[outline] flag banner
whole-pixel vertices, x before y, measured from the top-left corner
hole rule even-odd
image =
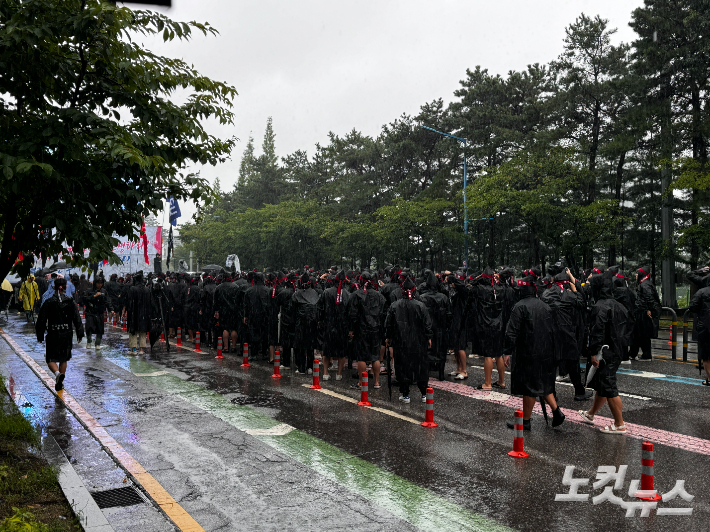
[[[178,201],[174,197],[170,197],[169,200],[170,212],[169,219],[172,226],[177,226],[177,219],[181,217],[181,212]]]

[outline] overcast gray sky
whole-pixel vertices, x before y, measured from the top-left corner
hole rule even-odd
[[[219,176],[223,190],[232,187],[237,178],[239,160],[251,133],[259,153],[267,117],[272,115],[279,157],[301,148],[313,155],[315,143],[326,143],[330,130],[341,136],[354,128],[370,136],[377,136],[382,125],[405,113],[415,115],[422,104],[441,97],[448,104],[468,69],[479,65],[501,75],[536,62],[547,63],[561,53],[564,30],[581,13],[606,17],[617,30],[616,41],[632,42],[634,34],[628,25],[632,10],[643,4],[642,0],[503,0],[373,0],[174,0],[172,9],[159,9],[175,20],[208,22],[221,33],[217,38],[197,35],[188,43],[162,42],[162,38],[142,40],[149,49],[164,55],[183,58],[206,76],[234,85],[240,94],[235,101],[235,126],[227,128],[209,124],[210,133],[240,138],[230,162],[216,167],[201,167],[202,175],[212,181]],[[193,208],[185,205],[182,214],[192,214]]]

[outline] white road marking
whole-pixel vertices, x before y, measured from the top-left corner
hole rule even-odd
[[[246,430],[246,433],[253,436],[283,436],[289,433],[294,430],[294,427],[283,423],[268,429],[254,429]]]

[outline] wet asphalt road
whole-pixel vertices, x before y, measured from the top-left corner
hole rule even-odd
[[[282,380],[271,379],[272,367],[265,362],[252,361],[253,368],[240,368],[241,357],[225,354],[226,360],[214,360],[214,353],[195,353],[188,349],[135,356],[128,355],[126,335],[110,327],[103,352],[76,346],[65,384],[67,391],[144,467],[148,470],[205,530],[521,530],[525,531],[626,529],[631,530],[706,530],[710,509],[706,487],[710,464],[706,451],[685,450],[683,435],[710,440],[709,395],[693,365],[668,361],[636,362],[619,375],[619,391],[635,397],[623,397],[626,422],[667,431],[666,444],[655,444],[656,486],[662,494],[684,479],[686,491],[696,497],[689,503],[679,499],[658,504],[658,508],[692,508],[692,516],[662,516],[651,510],[649,517],[625,517],[625,509],[606,501],[595,506],[590,499],[604,490],[591,488],[599,466],[629,465],[627,475],[616,495],[629,502],[629,482],[641,474],[641,439],[608,435],[582,424],[566,423],[558,429],[547,428],[541,415],[533,416],[533,432],[524,434],[528,459],[510,459],[513,432],[504,427],[514,408],[437,388],[434,409],[439,428],[426,429],[411,421],[424,420],[424,405],[414,400],[409,406],[398,402],[395,389],[390,402],[384,375],[381,390],[370,390],[370,402],[387,412],[359,407],[351,401],[360,398],[348,371],[343,381],[320,382],[329,395],[303,386],[312,382],[310,376],[292,376],[293,370],[284,370]],[[0,371],[27,400],[24,411],[54,436],[87,486],[97,491],[126,485],[126,475],[4,341],[0,347]],[[148,504],[103,511],[116,530],[172,530],[172,524],[156,509]],[[32,337],[32,326],[13,315],[4,330],[43,367],[44,348]],[[555,494],[568,492],[561,480],[567,465],[576,465],[575,476],[592,479],[580,492],[592,494],[587,502],[555,502]],[[559,385],[559,405],[575,410],[592,404],[573,401],[572,387]],[[481,360],[469,357],[469,379],[462,384],[473,387],[482,382]],[[599,415],[611,416],[605,407]]]

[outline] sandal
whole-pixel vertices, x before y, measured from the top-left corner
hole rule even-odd
[[[626,430],[625,426],[617,427],[613,424],[612,425],[606,426],[600,429],[601,432],[607,434],[626,434]]]
[[[491,391],[494,389],[492,388],[485,388],[484,389],[483,384],[476,386],[477,391],[478,390],[487,391]]]
[[[502,389],[506,389],[506,387],[505,385],[501,385],[496,382],[492,383],[492,385],[493,388]]]
[[[457,371],[453,371],[453,372],[448,373],[448,375],[453,377],[459,374],[458,373]]]
[[[710,386],[710,379],[707,379],[703,381],[700,383],[705,386]]]
[[[579,410],[578,413],[584,423],[592,425],[594,425],[594,419],[589,416],[588,411],[583,410]]]
[[[454,378],[454,380],[464,380],[468,379],[468,375],[464,375],[460,373],[458,373]]]
[[[381,385],[377,384],[375,386],[374,384],[374,389],[380,389],[381,387]]]

